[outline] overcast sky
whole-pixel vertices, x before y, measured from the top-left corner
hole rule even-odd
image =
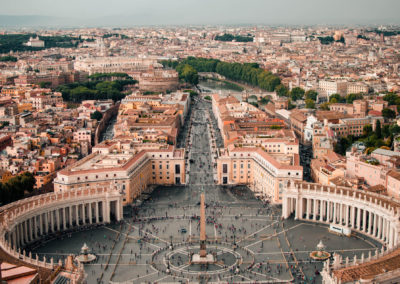
[[[400,24],[400,0],[272,0],[127,0],[0,0],[0,15],[38,15],[64,17],[70,21],[77,20],[85,24],[112,23],[119,25],[126,23],[126,25],[157,24],[373,24],[390,23]]]

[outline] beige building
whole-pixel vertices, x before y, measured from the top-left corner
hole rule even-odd
[[[345,96],[347,93],[347,82],[345,81],[325,80],[321,80],[320,82],[319,80],[318,90],[319,88],[318,92],[322,95],[327,97],[328,99],[331,95],[336,94],[336,93],[342,95],[340,96]]]
[[[367,85],[363,83],[359,82],[349,82],[347,85],[347,94],[355,94],[362,93],[367,94],[369,89]]]
[[[123,194],[123,204],[132,203],[149,185],[154,184],[172,185],[177,184],[185,184],[186,180],[185,173],[185,168],[184,149],[176,149],[172,146],[166,146],[160,149],[144,150],[137,151],[130,142],[112,141],[114,142],[104,142],[93,148],[93,153],[72,165],[58,172],[54,185],[55,192],[66,191],[76,188],[95,186],[96,184],[105,183],[116,186]]]
[[[303,169],[299,162],[299,154],[294,154],[278,155],[273,156],[259,148],[236,148],[230,151],[226,150],[221,152],[220,156],[217,160],[217,180],[218,184],[226,185],[239,184],[247,184],[253,192],[258,196],[273,203],[281,203],[282,199],[281,193],[286,182],[291,179],[298,180],[302,180],[303,176]]]

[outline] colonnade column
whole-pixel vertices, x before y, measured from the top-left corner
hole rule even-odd
[[[377,234],[378,239],[381,239],[381,234],[382,230],[381,232],[382,224],[382,218],[380,215],[378,218]]]
[[[43,222],[43,213],[39,215],[39,222],[40,224],[39,223],[40,232],[41,236],[44,235]]]
[[[87,204],[83,203],[82,206],[82,216],[83,224],[86,224],[86,214],[85,209],[86,211],[85,206]]]
[[[92,224],[92,203],[88,203],[88,208],[89,212],[88,213],[89,219],[89,223]]]
[[[13,249],[16,250],[17,246],[17,237],[16,228],[14,228],[14,230],[12,232],[13,239],[13,243],[12,246],[13,244]]]
[[[38,239],[38,223],[37,225],[38,216],[35,216],[34,219],[34,235],[35,239]]]
[[[367,210],[363,209],[363,231],[366,232],[367,232],[367,222],[366,215],[366,211]]]
[[[374,220],[373,231],[373,235],[375,238],[377,234],[378,220],[378,215],[376,214],[374,214]]]
[[[286,197],[283,197],[282,208],[282,216],[284,219],[288,218],[288,197],[284,196]]]
[[[71,229],[73,225],[72,220],[73,222],[72,217],[72,206],[70,206],[69,209],[69,224]]]
[[[337,220],[336,216],[337,214],[337,209],[336,211],[337,204],[334,202],[332,202],[333,210],[333,223],[336,224]]]
[[[80,225],[79,218],[79,205],[75,205],[76,220],[76,225],[79,226]]]
[[[45,212],[44,214],[44,218],[45,220],[44,222],[45,234],[49,233],[48,232],[49,227],[48,218],[48,212]]]
[[[315,199],[313,201],[314,204],[313,209],[314,209],[313,214],[313,220],[316,221],[317,219],[318,205],[318,201],[319,200]]]
[[[99,205],[97,201],[95,203],[95,209],[96,223],[99,223],[99,207],[98,207]]]
[[[368,229],[368,233],[371,234],[372,234],[372,228],[373,220],[373,216],[372,212],[368,211],[368,215],[369,219],[368,223],[369,223]]]
[[[24,237],[25,243],[28,243],[29,242],[28,237],[27,225],[27,221],[26,220],[22,223],[24,224]]]
[[[66,212],[66,207],[62,208],[62,213],[63,219],[62,217],[63,221],[63,230],[66,230],[67,229],[66,222],[66,214],[65,210]]]
[[[57,231],[60,231],[60,210],[58,207],[55,211],[56,217]]]

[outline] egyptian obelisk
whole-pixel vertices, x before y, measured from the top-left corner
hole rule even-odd
[[[201,194],[200,211],[200,254],[199,252],[200,257],[206,257],[207,254],[206,249],[206,236],[205,209],[205,198],[204,193]]]
[[[200,249],[198,255],[197,253],[192,255],[191,263],[205,265],[207,265],[211,263],[215,263],[213,254],[207,254],[206,247],[206,229],[205,208],[205,197],[204,193],[201,193],[200,208]]]

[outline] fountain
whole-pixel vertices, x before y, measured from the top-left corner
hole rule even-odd
[[[89,254],[89,247],[88,247],[85,242],[83,246],[81,249],[81,254],[76,257],[75,259],[80,263],[89,263],[95,260],[96,258],[96,256],[92,254]]]
[[[315,260],[319,260],[322,261],[328,259],[331,255],[330,253],[325,251],[326,247],[322,242],[322,240],[320,240],[316,247],[317,249],[316,251],[312,251],[310,254],[310,257]]]

